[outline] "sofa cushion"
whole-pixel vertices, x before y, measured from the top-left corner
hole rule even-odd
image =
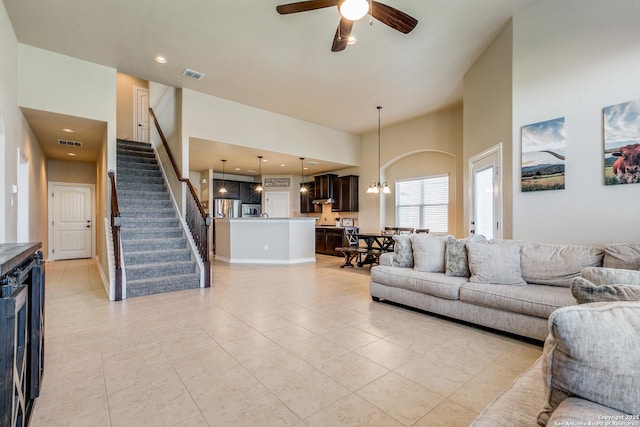
[[[451,236],[447,240],[445,248],[445,273],[447,276],[462,277],[469,277],[470,275],[466,245],[466,241],[487,242],[487,239],[482,235],[476,235],[461,239],[456,239]]]
[[[411,235],[411,240],[413,249],[414,269],[424,272],[431,272],[444,273],[445,269],[444,265],[445,261],[445,244],[449,236],[440,236],[429,233],[428,234],[420,233]]]
[[[613,409],[581,398],[571,397],[562,401],[554,411],[547,423],[550,426],[598,426],[615,425],[612,423],[607,425],[607,421],[614,420],[619,421],[621,426],[629,419],[624,419],[625,413]]]
[[[546,319],[557,309],[569,305],[575,305],[576,302],[568,288],[543,285],[509,286],[469,282],[460,286],[460,300],[464,302],[505,311],[517,313]]]
[[[554,311],[549,320],[550,334],[545,342],[543,354],[543,372],[545,376],[546,402],[538,417],[539,424],[545,425],[554,411],[562,401],[570,397],[578,397],[629,414],[640,414],[640,363],[640,345],[640,302],[603,302],[565,307]]]
[[[609,268],[629,269],[636,270],[640,270],[640,244],[610,244],[605,246],[604,250],[604,254],[603,266]]]
[[[466,244],[468,255],[469,267],[471,275],[469,280],[472,282],[498,284],[499,285],[527,285],[522,277],[522,273],[520,263],[520,247],[517,243],[502,240],[500,241],[490,241],[488,244],[484,243],[468,241]]]
[[[620,269],[598,267],[591,267],[589,268],[585,268],[581,273],[581,277],[582,277],[597,285],[616,284],[640,285],[640,271]]]
[[[604,255],[603,250],[596,247],[587,246],[549,244],[527,242],[521,245],[521,264],[523,277],[526,282],[540,284],[569,287],[573,279],[578,276],[585,267],[601,267]]]
[[[571,286],[572,294],[579,304],[586,303],[609,301],[640,301],[640,286],[636,285],[616,284],[597,285],[581,277],[576,277]]]
[[[446,276],[442,273],[437,273],[421,272],[411,269],[402,269],[395,267],[379,266],[374,267],[371,271],[371,281],[383,284],[392,287],[406,289],[422,293],[447,299],[455,300],[459,299],[459,288],[461,284],[466,283],[466,278],[450,277]]]
[[[413,256],[413,252],[411,240],[411,236],[407,235],[393,235],[394,245],[394,256],[393,265],[397,267],[409,268],[413,268],[414,264]]]
[[[510,387],[499,396],[488,406],[483,411],[470,426],[473,427],[490,427],[505,426],[532,427],[537,426],[536,418],[539,411],[540,407],[544,401],[544,391],[541,385],[541,357],[515,380]],[[451,425],[456,424],[452,421]]]

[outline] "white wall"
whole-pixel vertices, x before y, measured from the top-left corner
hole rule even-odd
[[[18,221],[17,214],[17,194],[13,194],[13,185],[18,185],[18,149],[22,157],[28,161],[28,172],[29,188],[18,188],[19,192],[27,191],[29,196],[29,241],[42,241],[44,254],[47,249],[46,213],[47,209],[46,191],[40,189],[46,187],[46,163],[41,149],[18,107],[18,44],[3,3],[0,5],[0,84],[0,243],[16,242]]]
[[[603,107],[640,98],[640,24],[640,2],[635,0],[548,0],[528,8],[514,17],[513,100],[513,205],[514,213],[513,238],[539,241],[587,244],[602,244],[610,242],[640,242],[640,227],[635,226],[640,208],[640,184],[603,186]],[[520,128],[524,125],[565,116],[566,136],[566,190],[520,193]]]
[[[382,121],[380,140],[381,149],[380,158],[382,179],[387,181],[392,190],[392,194],[370,194],[366,192],[370,182],[378,182],[378,137],[377,130],[362,136],[359,187],[359,228],[364,231],[373,231],[380,230],[386,226],[393,226],[395,218],[395,179],[417,178],[444,173],[450,173],[453,198],[456,206],[462,206],[462,181],[458,177],[462,176],[462,106],[458,105],[446,109],[422,116],[412,120],[390,126],[384,126],[384,107],[381,113]],[[419,159],[425,156],[441,157],[443,153],[453,159],[444,169],[441,167],[433,168],[427,163],[420,163]],[[462,210],[456,209],[455,222],[450,224],[450,233],[457,235],[461,235]],[[396,162],[406,167],[394,165]],[[387,180],[387,170],[390,174]]]
[[[298,156],[302,154],[308,157],[357,166],[360,161],[360,137],[355,135],[234,102],[189,90],[182,89],[183,142],[188,151],[188,140],[185,136],[255,148],[264,148],[269,150]]]
[[[116,168],[116,70],[108,67],[91,63],[18,43],[18,106],[103,121],[106,125],[102,151],[97,163],[96,188],[96,253],[105,276],[109,274],[105,236],[104,221],[108,214],[109,189],[106,174],[108,170]],[[46,195],[46,191],[39,189]]]
[[[463,195],[464,216],[462,224],[464,230],[463,234],[468,236],[470,227],[469,208],[469,159],[501,143],[503,148],[503,159],[502,172],[503,180],[502,237],[512,238],[513,216],[512,207],[513,203],[512,162],[513,155],[512,132],[512,77],[513,25],[510,20],[465,74],[463,102],[464,115],[463,136],[464,141],[463,154]]]

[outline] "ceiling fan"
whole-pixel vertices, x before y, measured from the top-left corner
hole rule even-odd
[[[337,6],[341,14],[341,18],[331,48],[332,52],[336,52],[344,50],[347,46],[354,22],[369,14],[381,22],[398,31],[407,34],[413,30],[419,21],[407,14],[392,7],[376,1],[368,0],[308,0],[294,3],[280,5],[276,7],[277,12],[281,14],[288,14],[309,11],[333,6]]]

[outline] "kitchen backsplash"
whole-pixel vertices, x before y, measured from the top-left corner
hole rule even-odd
[[[307,214],[301,214],[304,216],[317,218],[316,225],[326,225],[335,226],[339,221],[342,226],[342,219],[346,218],[353,219],[354,226],[358,226],[358,212],[332,212],[331,210],[332,204],[322,204],[323,211],[320,215],[320,213]]]

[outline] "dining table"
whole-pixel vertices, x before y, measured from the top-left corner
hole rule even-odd
[[[366,232],[357,234],[357,238],[366,244],[367,253],[364,259],[357,263],[358,267],[361,267],[365,265],[371,265],[378,262],[380,254],[384,252],[392,252],[394,249],[394,242],[392,234],[383,233],[379,232],[372,232],[368,233]]]

